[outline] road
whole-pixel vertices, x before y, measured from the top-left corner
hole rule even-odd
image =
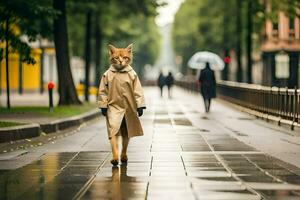
[[[111,156],[104,118],[100,118],[79,128],[71,133],[55,139],[43,145],[0,155],[0,168],[1,184],[0,199],[186,199],[250,200],[259,199],[300,199],[300,140],[297,133],[267,123],[236,110],[219,100],[213,102],[211,114],[204,114],[201,96],[186,92],[178,88],[173,88],[173,99],[160,98],[157,88],[145,88],[147,107],[145,114],[141,119],[145,132],[144,136],[131,139],[128,151],[129,164],[113,168],[110,163]]]

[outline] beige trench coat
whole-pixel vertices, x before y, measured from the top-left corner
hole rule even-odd
[[[108,135],[109,138],[119,133],[122,120],[125,116],[127,131],[129,137],[139,136],[143,135],[143,130],[139,119],[137,115],[137,108],[143,107],[146,108],[145,103],[144,95],[142,89],[139,79],[136,73],[131,66],[128,66],[119,71],[117,71],[112,65],[102,76],[99,88],[98,97],[98,104],[99,108],[107,108],[107,114],[106,119]]]

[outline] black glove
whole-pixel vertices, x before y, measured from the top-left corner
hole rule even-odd
[[[101,108],[101,112],[103,116],[106,116],[107,114],[107,108]]]
[[[144,108],[142,106],[141,108],[137,108],[138,115],[139,117],[143,115],[143,110]]]

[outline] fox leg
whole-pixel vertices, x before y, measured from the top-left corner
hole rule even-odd
[[[121,161],[122,163],[126,163],[128,160],[127,153],[127,149],[129,142],[128,132],[127,129],[125,117],[122,122],[121,129],[120,128],[121,132],[122,140],[122,144]]]
[[[112,151],[112,158],[111,163],[114,165],[118,165],[118,138],[115,134],[115,136],[112,136],[110,140]]]

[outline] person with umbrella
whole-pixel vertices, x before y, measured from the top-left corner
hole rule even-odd
[[[201,51],[196,53],[195,53],[190,59],[188,63],[189,67],[195,69],[201,69],[199,78],[198,80],[200,84],[201,93],[203,97],[204,101],[205,107],[206,112],[209,112],[211,103],[211,99],[216,97],[216,84],[215,75],[213,70],[223,70],[224,68],[224,63],[223,61],[218,55],[211,52],[205,51]]]
[[[205,108],[206,112],[208,113],[210,109],[211,101],[211,99],[216,97],[216,83],[214,71],[210,68],[210,64],[211,63],[207,62],[205,68],[201,70],[200,75],[198,80],[200,84],[201,89],[201,93],[203,97]]]

